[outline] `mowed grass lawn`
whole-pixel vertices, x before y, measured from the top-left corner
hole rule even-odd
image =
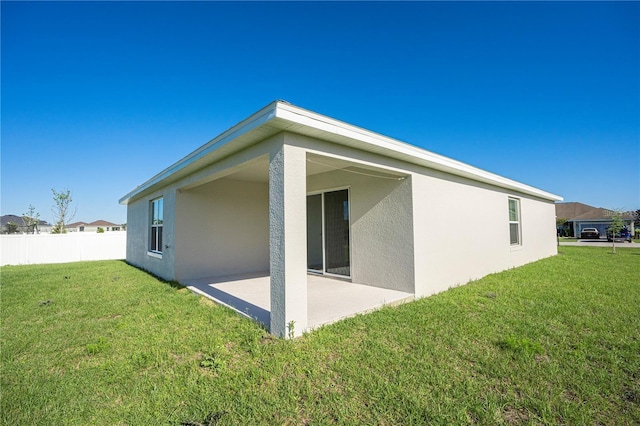
[[[612,256],[610,248],[562,247],[560,255],[488,277],[422,300],[356,317],[317,330],[293,341],[274,339],[255,324],[182,288],[163,282],[120,261],[1,268],[1,414],[4,425],[141,425],[368,424],[391,425],[424,424],[501,424],[640,425],[640,250],[626,248]]]

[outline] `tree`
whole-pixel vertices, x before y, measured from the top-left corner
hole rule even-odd
[[[17,233],[18,229],[18,224],[12,221],[11,221],[6,224],[7,229],[7,233],[10,234]]]
[[[40,217],[39,213],[35,212],[35,207],[30,204],[27,213],[24,213],[22,217],[23,218],[23,222],[26,228],[26,232],[29,233],[34,234],[38,228],[40,221],[39,219]]]
[[[53,198],[55,204],[52,210],[55,220],[55,224],[52,230],[52,233],[66,233],[65,225],[75,216],[76,211],[75,209],[71,210],[72,197],[70,190],[58,191],[52,188]]]
[[[622,230],[625,225],[624,221],[622,219],[622,212],[619,210],[613,210],[610,215],[612,220],[607,232],[608,233],[612,233],[612,251],[615,255],[616,252],[615,247],[615,238],[618,233]]]
[[[569,220],[568,218],[560,217],[556,217],[556,224],[557,232],[558,236],[562,236],[562,237],[566,236],[566,226]]]

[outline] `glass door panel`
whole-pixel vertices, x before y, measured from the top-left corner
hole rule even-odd
[[[348,190],[341,190],[324,193],[324,209],[325,267],[324,272],[332,274],[350,276],[349,215],[349,197]]]

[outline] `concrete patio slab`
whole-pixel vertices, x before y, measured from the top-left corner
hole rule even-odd
[[[312,329],[327,324],[361,313],[372,311],[386,305],[394,305],[415,299],[413,294],[399,291],[352,283],[347,281],[311,274],[307,276],[308,312],[308,328]],[[270,323],[270,277],[268,272],[261,273],[245,274],[222,277],[186,280],[182,283],[193,291],[210,299],[217,303],[230,307],[239,313],[261,323],[269,329]]]

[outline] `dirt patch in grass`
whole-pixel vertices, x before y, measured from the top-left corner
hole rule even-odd
[[[527,410],[520,408],[515,408],[507,406],[503,410],[503,418],[506,424],[513,425],[519,425],[528,422],[530,418],[529,412]]]

